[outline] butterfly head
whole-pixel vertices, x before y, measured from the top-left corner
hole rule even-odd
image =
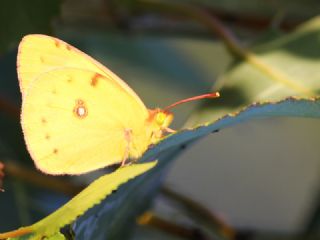
[[[158,110],[155,115],[154,120],[159,127],[159,128],[163,130],[167,129],[173,120],[173,114],[171,112],[159,109],[156,110]]]
[[[147,120],[151,127],[152,131],[152,143],[154,143],[162,137],[164,133],[168,132],[169,126],[173,120],[173,118],[174,118],[172,113],[166,110],[162,110],[162,109],[157,108],[155,109],[149,110],[149,116],[148,120]]]
[[[162,138],[164,134],[169,133],[174,133],[175,131],[169,128],[169,126],[173,120],[173,114],[168,110],[175,107],[180,104],[196,100],[208,98],[215,98],[220,96],[221,95],[217,92],[213,92],[211,93],[205,94],[185,99],[179,101],[172,104],[168,106],[163,109],[158,108],[150,110],[149,111],[149,116],[147,120],[147,122],[150,128],[151,132],[151,141],[149,141],[153,144],[157,142]]]

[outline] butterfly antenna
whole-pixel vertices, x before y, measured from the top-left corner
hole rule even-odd
[[[219,92],[212,92],[214,93],[205,94],[201,95],[188,98],[181,100],[170,105],[164,108],[165,112],[166,111],[176,106],[184,103],[193,101],[201,99],[212,98],[216,98],[220,96]]]

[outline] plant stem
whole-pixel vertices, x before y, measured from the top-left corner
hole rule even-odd
[[[203,222],[210,226],[210,228],[217,230],[221,235],[223,237],[227,239],[235,239],[236,232],[229,224],[225,223],[222,219],[217,216],[204,206],[192,199],[184,195],[179,193],[168,187],[162,187],[161,192],[165,197],[176,202],[185,209],[188,215],[193,219],[198,219]]]
[[[222,39],[226,46],[230,51],[232,53],[237,57],[242,50],[240,45],[234,35],[226,28],[223,25],[217,18],[210,14],[205,10],[197,6],[192,5],[188,4],[167,2],[166,1],[150,0],[137,0],[136,3],[139,9],[146,10],[150,10],[167,14],[173,14],[177,15],[194,20],[207,27],[210,32],[212,32],[220,38]]]
[[[37,186],[44,187],[47,189],[51,190],[68,195],[69,196],[73,196],[80,192],[84,187],[82,186],[78,186],[66,180],[62,180],[57,178],[58,177],[53,177],[41,174],[33,170],[24,167],[11,161],[5,161],[5,172],[7,176],[13,177],[21,181],[36,185]]]
[[[23,227],[13,231],[2,233],[0,233],[0,239],[4,239],[17,237],[32,233],[33,231],[32,227],[28,226],[30,227]]]
[[[209,240],[209,238],[202,233],[199,229],[187,227],[182,226],[162,218],[156,215],[151,212],[147,212],[140,216],[137,221],[139,225],[144,225],[155,228],[156,229],[181,238],[193,240]]]
[[[20,115],[20,109],[14,104],[5,98],[1,96],[0,97],[0,111],[1,111],[12,117],[16,119],[19,119]]]

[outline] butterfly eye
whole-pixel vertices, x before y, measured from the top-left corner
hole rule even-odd
[[[165,123],[166,116],[163,112],[159,112],[156,116],[156,121],[158,125],[163,125],[164,121]]]

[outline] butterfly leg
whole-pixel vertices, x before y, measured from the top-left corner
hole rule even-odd
[[[165,131],[168,133],[176,133],[176,130],[172,129],[168,127],[164,129],[166,130]]]
[[[121,167],[126,165],[126,161],[129,157],[130,146],[131,138],[132,130],[130,129],[125,129],[124,133],[126,142],[127,142],[127,146],[126,147],[124,156],[121,163]]]

